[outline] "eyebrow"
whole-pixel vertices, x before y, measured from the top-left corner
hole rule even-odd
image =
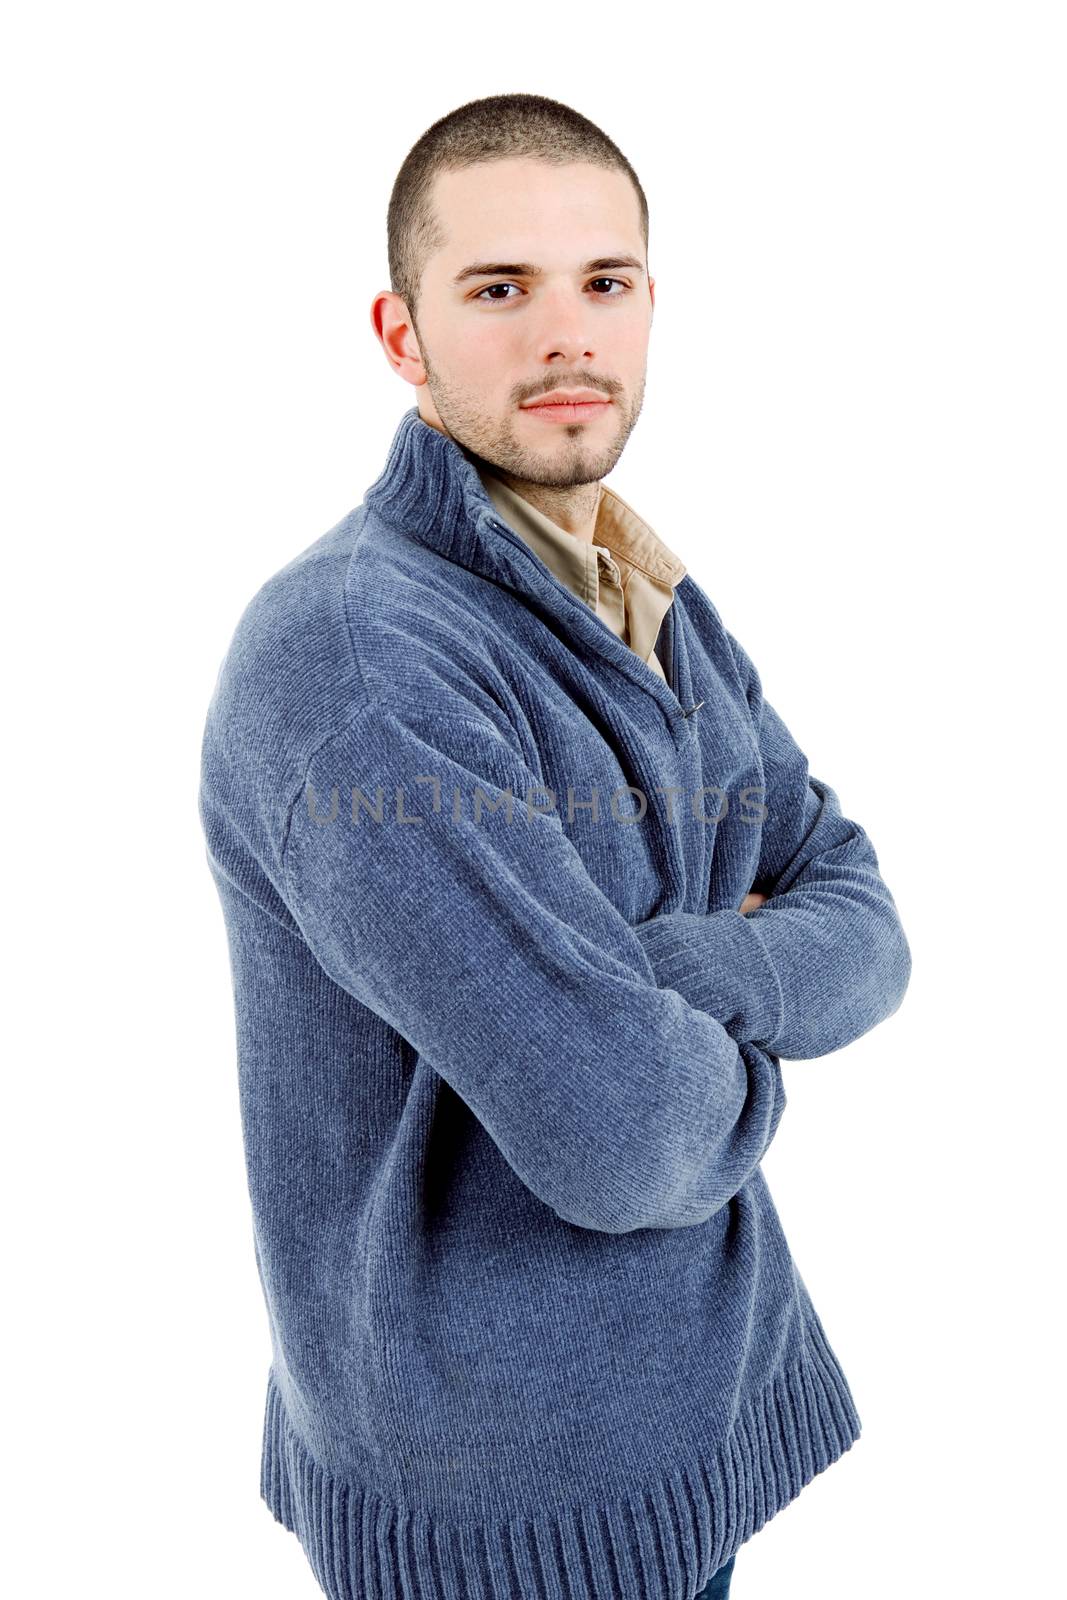
[[[485,276],[525,277],[532,278],[543,275],[543,269],[537,265],[526,263],[475,262],[462,268],[451,281],[455,284],[459,284],[470,278]],[[642,262],[631,254],[593,259],[582,264],[578,269],[581,274],[618,268],[632,268],[643,274],[645,270]]]

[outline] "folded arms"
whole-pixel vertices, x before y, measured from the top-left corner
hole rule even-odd
[[[637,933],[592,880],[556,814],[528,812],[523,800],[537,781],[512,744],[486,716],[370,704],[311,759],[304,792],[292,808],[283,854],[288,906],[319,963],[337,983],[391,1024],[470,1107],[521,1180],[566,1222],[608,1232],[700,1224],[727,1202],[754,1172],[777,1127],[786,1100],[778,1061],[753,1043],[733,1040],[716,1017],[658,981]],[[779,1005],[768,963],[766,1005]]]
[[[855,1040],[898,1009],[911,973],[911,952],[891,894],[881,876],[876,852],[862,826],[842,815],[837,795],[829,785],[809,773],[807,759],[770,703],[764,699],[758,672],[736,639],[727,633],[756,728],[764,772],[766,818],[762,824],[761,851],[753,888],[768,897],[747,916],[732,908],[705,914],[678,912],[652,918],[635,928],[662,984],[721,1018],[734,1038],[754,1040],[779,1057],[802,1060],[822,1056]],[[779,1008],[768,1002],[768,970],[778,991]]]

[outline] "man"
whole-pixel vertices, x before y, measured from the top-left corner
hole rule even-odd
[[[910,978],[910,951],[873,849],[765,700],[756,667],[677,556],[602,479],[617,462],[641,409],[653,307],[644,194],[630,165],[600,129],[558,102],[520,94],[475,101],[435,123],[407,156],[388,211],[391,290],[375,297],[371,321],[392,368],[416,390],[380,475],[358,507],[261,587],[242,616],[215,687],[205,732],[199,807],[231,947],[243,1122],[256,1252],[272,1333],[260,1489],[275,1517],[297,1534],[328,1596],[677,1600],[726,1594],[736,1549],[858,1438],[861,1424],[844,1374],[792,1260],[759,1164],[785,1108],[780,1058],[812,1059],[852,1042],[896,1010]]]

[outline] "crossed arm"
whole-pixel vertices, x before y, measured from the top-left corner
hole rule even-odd
[[[865,833],[841,815],[833,791],[808,776],[806,761],[768,706],[760,706],[760,740],[772,827],[764,822],[754,888],[739,907],[708,914],[669,913],[632,926],[592,879],[557,817],[538,815],[515,827],[504,801],[537,783],[503,728],[457,695],[449,706],[368,700],[309,760],[304,792],[291,801],[279,847],[288,907],[325,974],[392,1026],[469,1106],[520,1180],[567,1223],[607,1232],[697,1225],[723,1206],[756,1169],[777,1129],[786,1100],[778,1056],[816,1056],[856,1037],[899,1005],[910,961],[899,921]],[[321,814],[310,801],[339,788],[395,797],[416,780],[449,795],[476,782],[488,802],[482,823],[408,796],[401,828],[387,817],[362,827]]]
[[[892,894],[882,878],[875,850],[863,828],[843,815],[834,789],[809,773],[808,760],[771,704],[764,698],[758,672],[737,640],[726,633],[758,738],[768,810],[754,882],[765,887],[746,894],[740,907],[706,914],[675,912],[653,917],[636,928],[660,984],[716,1016],[735,1040],[749,1040],[781,1057],[809,1060],[850,1044],[898,1009],[911,976],[911,955]],[[779,1004],[768,1004],[768,973],[772,974]]]

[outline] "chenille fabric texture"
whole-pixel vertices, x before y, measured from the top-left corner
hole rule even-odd
[[[270,1324],[260,1491],[273,1515],[299,1538],[323,1592],[340,1600],[691,1600],[733,1553],[859,1437],[860,1419],[846,1378],[788,1248],[760,1163],[786,1107],[780,1059],[810,1059],[847,1045],[896,1011],[910,978],[910,950],[869,838],[842,810],[764,696],[756,667],[688,572],[663,620],[662,678],[556,576],[500,517],[463,450],[411,408],[400,420],[383,470],[361,504],[260,587],[241,616],[215,683],[204,732],[199,809],[231,956],[241,1114],[257,1264]],[[752,888],[770,897],[748,917],[737,909]]]

